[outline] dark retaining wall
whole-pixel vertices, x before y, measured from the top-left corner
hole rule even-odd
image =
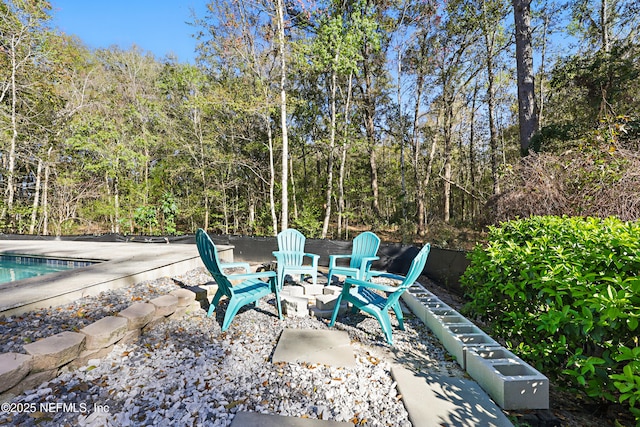
[[[462,295],[459,281],[460,277],[469,264],[465,251],[452,250],[432,247],[424,271],[425,275],[452,292]],[[263,263],[274,260],[272,252],[277,250],[277,242],[275,237],[264,237],[233,235],[210,235],[215,243],[234,246],[234,258],[238,261]],[[50,236],[10,235],[0,233],[0,240],[53,240],[111,242],[130,242],[184,244],[195,244],[195,235],[173,236],[155,236],[107,234],[98,236],[87,235],[54,237]],[[384,270],[399,274],[406,274],[413,257],[420,251],[417,246],[391,243],[382,243],[378,252],[379,260],[373,264],[373,269]],[[320,265],[328,267],[329,255],[336,254],[348,254],[351,250],[351,241],[328,240],[322,239],[307,239],[305,248],[307,252],[320,255]]]

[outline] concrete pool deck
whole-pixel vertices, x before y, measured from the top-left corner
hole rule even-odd
[[[101,262],[93,265],[7,283],[0,284],[0,315],[10,316],[19,314],[39,308],[48,307],[68,303],[84,296],[97,295],[101,292],[136,284],[142,281],[181,274],[192,269],[203,267],[195,244],[120,243],[28,240],[0,240],[0,254],[20,254],[65,259],[87,259]],[[233,247],[218,247],[222,262],[233,262]]]

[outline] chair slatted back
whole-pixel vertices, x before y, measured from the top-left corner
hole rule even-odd
[[[206,232],[202,229],[198,229],[196,235],[196,242],[200,257],[208,270],[220,288],[227,297],[231,298],[233,294],[232,285],[220,267],[220,263],[216,246]]]
[[[372,232],[367,231],[357,236],[353,241],[352,256],[350,262],[350,268],[360,268],[363,257],[375,257],[380,245],[380,240],[378,236]]]
[[[284,265],[301,266],[303,262],[305,244],[306,240],[305,236],[295,229],[286,229],[279,233],[277,237],[279,251],[282,252],[285,261]]]
[[[406,275],[405,278],[398,287],[397,290],[390,294],[386,306],[388,307],[397,302],[400,297],[410,286],[414,284],[424,269],[430,250],[430,244],[426,244],[414,258]]]

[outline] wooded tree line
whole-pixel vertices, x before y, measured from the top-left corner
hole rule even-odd
[[[547,197],[529,198],[554,186],[553,168],[563,169],[568,180],[580,178],[583,186],[600,185],[609,190],[621,181],[631,202],[623,216],[637,217],[640,182],[630,169],[638,154],[638,5],[637,1],[593,0],[550,1],[458,0],[439,2],[432,0],[346,0],[342,1],[240,0],[210,1],[205,15],[192,17],[198,56],[196,64],[181,63],[173,57],[157,58],[135,46],[90,50],[79,40],[51,27],[52,3],[41,0],[8,0],[0,4],[0,188],[3,192],[0,225],[5,232],[52,234],[91,233],[182,233],[203,227],[216,232],[271,235],[290,225],[310,236],[346,238],[349,227],[396,228],[406,236],[421,235],[435,222],[470,225],[558,207]],[[576,214],[590,214],[588,203]]]

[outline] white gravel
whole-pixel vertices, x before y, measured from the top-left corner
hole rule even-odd
[[[0,425],[80,426],[228,426],[237,411],[253,411],[272,414],[346,421],[363,426],[411,426],[390,372],[389,358],[393,356],[413,369],[453,376],[463,376],[464,372],[450,359],[438,341],[420,321],[410,314],[405,315],[405,331],[394,329],[394,348],[388,347],[377,321],[361,312],[340,317],[335,327],[349,332],[357,362],[355,367],[339,368],[322,365],[271,363],[271,357],[283,328],[327,329],[326,322],[311,317],[278,319],[272,299],[264,298],[257,309],[242,309],[227,332],[221,332],[220,327],[224,306],[210,319],[204,311],[183,319],[167,321],[142,336],[137,343],[116,346],[106,358],[93,360],[85,367],[61,374],[57,378],[15,398],[10,403],[39,409],[35,413],[27,412],[0,413]],[[10,318],[0,318],[0,352],[24,352],[22,344],[66,330],[77,330],[104,316],[117,313],[134,302],[147,301],[183,285],[192,286],[208,282],[212,278],[199,268],[177,277],[144,282],[130,288],[106,292],[97,297],[84,298],[73,304],[37,311]]]

